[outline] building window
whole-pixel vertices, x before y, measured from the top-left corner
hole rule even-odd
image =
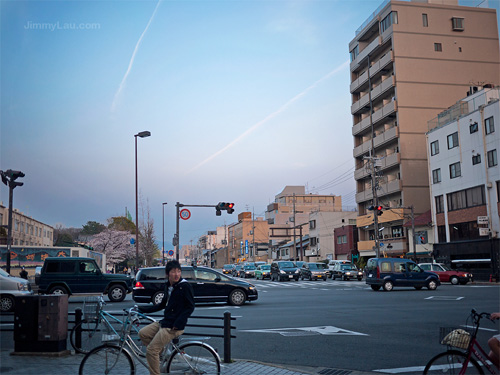
[[[398,18],[397,13],[398,12],[394,11],[390,13],[380,22],[380,26],[381,32],[382,33],[386,30],[393,24],[398,24]]]
[[[310,224],[310,229],[315,229],[316,227],[316,220],[312,220],[308,223]]]
[[[497,155],[497,151],[495,148],[494,150],[488,151],[487,154],[488,163],[488,167],[492,167],[497,165],[498,164]]]
[[[439,141],[436,140],[430,144],[431,152],[431,156],[438,154],[439,154]]]
[[[397,237],[403,237],[403,230],[402,226],[395,226],[391,228],[392,232],[392,237],[396,238]]]
[[[447,242],[446,239],[446,228],[443,224],[443,226],[438,226],[438,241],[439,243],[443,243]]]
[[[480,164],[481,162],[481,155],[479,154],[478,154],[474,156],[473,154],[472,159],[472,163],[473,165]]]
[[[454,31],[463,31],[464,29],[464,18],[460,18],[454,17],[452,19],[452,27]]]
[[[440,43],[434,43],[434,50],[437,52],[442,52],[442,44]]]
[[[443,197],[442,195],[438,195],[438,196],[434,198],[434,200],[436,203],[436,213],[438,214],[442,214],[444,211],[444,202]]]
[[[486,204],[485,193],[483,185],[451,193],[447,195],[448,210],[453,211],[468,208],[484,205]]]
[[[458,163],[451,164],[449,167],[450,171],[450,177],[451,179],[456,178],[461,176],[461,169],[460,162],[456,162]]]
[[[428,27],[428,15],[426,14],[422,14],[422,17],[423,27]]]
[[[433,183],[435,184],[441,182],[441,173],[440,168],[433,170],[432,173]]]
[[[359,45],[356,45],[352,51],[350,51],[350,56],[351,62],[355,60],[359,54]]]
[[[478,131],[478,124],[479,123],[475,122],[471,124],[470,125],[470,134],[474,133]]]
[[[458,146],[459,142],[458,141],[458,132],[456,132],[449,135],[448,135],[447,139],[448,145],[448,149],[451,149]]]
[[[486,134],[489,134],[494,132],[495,131],[494,126],[494,122],[493,117],[488,117],[490,118],[485,119],[485,130]]]

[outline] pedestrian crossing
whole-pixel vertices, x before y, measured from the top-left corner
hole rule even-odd
[[[323,281],[290,281],[280,282],[264,280],[257,280],[253,279],[248,281],[253,284],[259,289],[287,288],[296,288],[319,289],[323,289],[327,290],[333,288],[366,288],[367,286],[364,281],[356,281],[358,280],[346,281],[331,280]]]

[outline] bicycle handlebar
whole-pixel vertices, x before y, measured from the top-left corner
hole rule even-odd
[[[492,321],[494,321],[495,320],[491,319],[491,314],[486,312],[478,313],[477,313],[475,309],[472,309],[471,311],[471,315],[475,323],[478,324],[481,319],[483,318],[487,318]]]

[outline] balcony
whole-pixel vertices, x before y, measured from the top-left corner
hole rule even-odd
[[[397,102],[394,100],[387,104],[383,107],[373,113],[372,118],[373,123],[375,124],[380,121],[387,116],[397,111]]]
[[[394,59],[392,50],[390,50],[376,62],[370,67],[370,77],[374,77],[383,69],[393,62]]]
[[[368,73],[366,70],[364,73],[360,75],[357,79],[352,82],[350,86],[350,92],[352,93],[358,90],[360,86],[368,82]]]
[[[378,36],[363,49],[356,58],[356,59],[351,62],[350,66],[350,70],[351,72],[358,68],[361,62],[376,49],[381,45],[382,39],[380,36]]]
[[[400,164],[400,154],[398,153],[394,153],[389,155],[388,155],[380,160],[380,165],[381,163],[380,169],[382,170],[393,167]],[[354,175],[355,180],[357,181],[365,178],[369,176],[371,173],[370,169],[364,165],[360,168],[355,170]]]
[[[351,114],[354,114],[365,107],[367,107],[369,110],[369,97],[368,93],[363,96],[351,106]]]
[[[382,146],[384,144],[394,140],[399,136],[399,129],[397,126],[393,126],[393,127],[385,131],[378,135],[374,138],[374,144],[375,148]]]
[[[377,192],[378,197],[381,197],[396,193],[401,192],[402,188],[402,182],[398,178],[383,184],[379,184],[380,189]],[[359,203],[365,202],[373,199],[372,189],[367,189],[356,194],[356,202]]]
[[[376,136],[374,139],[374,145],[375,149],[387,143],[396,139],[399,135],[399,128],[395,126]],[[353,149],[353,157],[359,157],[368,152],[371,148],[371,140],[369,139]]]
[[[382,108],[374,112],[372,116],[372,120],[374,125],[378,122],[382,120],[387,116],[397,111],[397,101],[392,101],[386,105]],[[354,136],[364,132],[371,127],[370,121],[370,117],[368,116],[353,126],[352,131],[352,135]]]
[[[384,80],[377,86],[372,89],[372,93],[371,94],[372,100],[374,100],[382,94],[384,93],[395,86],[395,77],[393,76],[389,76],[391,77],[388,77]]]

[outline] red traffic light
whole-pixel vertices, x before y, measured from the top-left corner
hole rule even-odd
[[[378,206],[376,207],[377,215],[379,215],[379,216],[383,214],[383,206]]]

